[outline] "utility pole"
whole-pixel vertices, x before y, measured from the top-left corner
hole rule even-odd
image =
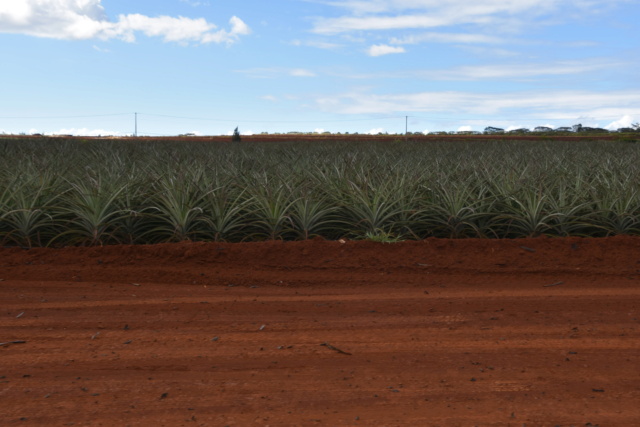
[[[408,116],[405,116],[405,142],[408,142]]]
[[[135,126],[134,137],[137,137],[137,115],[138,113],[136,112],[134,113],[135,117]]]

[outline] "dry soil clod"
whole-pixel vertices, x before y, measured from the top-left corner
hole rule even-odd
[[[0,342],[0,346],[7,346],[13,344],[23,344],[27,342],[28,341],[18,340],[14,340],[16,341],[12,341],[1,343]]]
[[[326,343],[322,343],[321,346],[325,346],[330,349],[335,351],[341,354],[349,355],[353,355],[351,353],[347,352],[344,351],[333,346],[328,343],[324,342]]]
[[[561,285],[565,283],[563,281],[559,281],[551,284],[544,285],[544,287],[551,287]]]

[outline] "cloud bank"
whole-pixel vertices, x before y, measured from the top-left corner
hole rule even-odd
[[[614,130],[621,128],[631,128],[637,121],[630,115],[625,115],[620,119],[615,121],[605,126],[605,129]]]
[[[313,21],[311,32],[324,37],[338,36],[342,39],[378,40],[387,35],[387,43],[396,49],[395,53],[403,53],[398,45],[439,43],[463,45],[496,45],[513,43],[518,40],[514,35],[526,32],[527,27],[537,29],[546,26],[554,26],[588,16],[596,16],[630,0],[611,0],[606,3],[588,0],[476,0],[308,0],[332,6],[338,12],[329,16],[318,17]]]
[[[402,94],[374,94],[360,91],[316,98],[316,106],[322,111],[328,111],[346,114],[405,114],[406,112],[458,116],[462,114],[486,116],[491,115],[511,117],[524,114],[529,118],[575,119],[577,117],[620,117],[626,115],[633,117],[640,115],[640,90],[601,93],[597,92],[577,91],[517,92],[495,94],[454,91],[408,93]]]
[[[513,26],[519,26],[525,21],[567,10],[579,13],[585,13],[597,11],[599,7],[598,2],[583,0],[485,0],[481,2],[474,0],[371,0],[367,1],[357,0],[333,0],[327,4],[346,10],[347,14],[343,16],[317,19],[313,31],[319,34],[336,34],[354,31],[369,31],[435,28],[469,24],[486,26],[509,23]],[[625,0],[611,0],[609,4],[621,3]]]
[[[229,20],[230,30],[221,29],[203,18],[192,19],[180,16],[176,17],[166,16],[151,17],[139,14],[119,15],[117,21],[109,21],[100,0],[3,0],[0,4],[0,32],[28,35],[38,37],[71,40],[99,39],[103,40],[118,39],[128,42],[136,41],[136,34],[141,33],[149,37],[161,37],[166,42],[191,43],[225,43],[229,44],[237,41],[240,36],[250,34],[251,30],[240,18],[234,16]]]

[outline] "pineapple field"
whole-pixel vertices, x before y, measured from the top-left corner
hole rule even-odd
[[[295,138],[267,139],[238,143],[197,140],[100,139],[0,138],[0,241],[2,245],[22,247],[127,244],[144,244],[187,241],[222,241],[305,240],[313,237],[390,242],[430,238],[516,238],[542,236],[566,236],[597,237],[640,234],[640,145],[628,141],[592,139],[553,140],[545,137],[525,140],[479,138],[432,140],[356,140],[299,141]]]

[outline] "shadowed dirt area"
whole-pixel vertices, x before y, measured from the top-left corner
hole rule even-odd
[[[288,426],[639,426],[640,422],[640,238],[619,237],[602,239],[438,240],[398,243],[305,241],[230,244],[204,243],[53,249],[0,248],[0,425],[41,426],[85,425],[122,426]]]

